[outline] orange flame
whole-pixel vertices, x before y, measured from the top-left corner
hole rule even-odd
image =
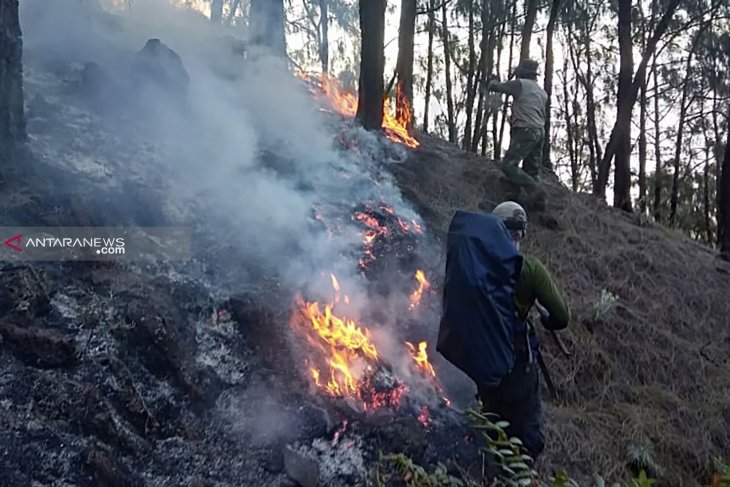
[[[347,117],[355,117],[357,113],[358,100],[357,95],[344,91],[338,79],[328,74],[323,74],[316,78],[300,71],[296,75],[306,81],[313,82],[317,85],[309,91],[317,98],[325,98],[333,110]],[[408,101],[401,98],[403,110],[397,117],[392,114],[390,108],[390,100],[386,98],[383,105],[383,120],[382,127],[386,136],[393,141],[416,149],[420,144],[410,133],[410,121],[412,117],[412,109]],[[400,97],[400,89],[396,95]]]
[[[424,271],[420,270],[417,270],[415,277],[419,284],[419,287],[411,294],[410,298],[410,302],[409,309],[412,310],[416,308],[421,300],[423,293],[430,287],[430,283],[426,278]]]
[[[416,346],[409,342],[404,342],[408,348],[413,362],[419,372],[431,381],[436,392],[440,395],[442,400],[446,406],[451,406],[451,402],[444,394],[444,389],[437,379],[435,370],[428,358],[427,349],[428,345],[426,341],[422,341]]]
[[[427,350],[428,343],[426,341],[419,342],[417,347],[409,342],[405,342],[406,346],[408,347],[412,358],[418,369],[425,374],[435,378],[436,374],[434,369],[428,359]]]

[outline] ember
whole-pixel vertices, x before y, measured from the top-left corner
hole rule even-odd
[[[315,76],[300,72],[297,76],[309,83],[312,95],[317,98],[324,98],[330,105],[332,109],[347,117],[356,117],[358,101],[357,95],[344,91],[338,79],[327,74]],[[393,141],[414,148],[419,147],[419,143],[409,132],[410,121],[412,117],[412,110],[408,104],[403,105],[407,108],[396,117],[390,112],[390,99],[385,99],[384,104],[382,128],[386,136]]]
[[[427,405],[423,405],[417,417],[418,420],[424,428],[429,428],[432,422],[432,417],[431,419],[430,411]]]

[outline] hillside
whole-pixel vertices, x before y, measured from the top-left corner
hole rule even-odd
[[[190,231],[191,258],[25,261],[7,247],[0,268],[4,291],[0,302],[0,485],[225,486],[359,486],[380,463],[381,453],[402,453],[430,469],[442,462],[452,475],[484,479],[478,437],[461,413],[473,405],[474,385],[433,350],[439,322],[444,233],[456,208],[488,210],[503,198],[494,164],[422,133],[417,149],[364,129],[321,97],[316,84],[292,75],[279,57],[243,54],[237,40],[212,29],[207,19],[164,4],[141,4],[128,18],[72,1],[28,0],[22,4],[24,82],[28,139],[14,165],[3,168],[4,195],[0,207],[6,226],[184,228]],[[566,359],[545,339],[546,358],[561,397],[547,402],[548,443],[540,471],[564,468],[583,485],[597,472],[612,482],[628,478],[630,459],[641,460],[664,486],[707,484],[716,456],[727,460],[730,449],[730,330],[730,267],[707,249],[639,217],[612,210],[589,196],[573,194],[547,174],[548,210],[531,216],[526,249],[544,260],[568,296],[575,320],[562,336],[574,354]]]
[[[610,477],[623,470],[631,456],[645,451],[661,470],[662,485],[693,485],[712,474],[713,459],[730,451],[730,320],[730,266],[716,257],[716,252],[663,227],[606,206],[590,196],[570,192],[551,175],[545,174],[550,199],[546,212],[530,215],[527,242],[523,250],[540,258],[553,273],[568,297],[575,319],[563,336],[574,356],[567,360],[548,337],[544,337],[550,370],[561,395],[559,401],[549,401],[545,469],[563,467],[585,481],[598,471]],[[455,209],[488,210],[501,201],[499,172],[492,163],[432,137],[421,136],[422,146],[405,164],[395,167],[399,185],[439,236],[444,234]],[[605,290],[619,298],[607,312],[597,312]]]

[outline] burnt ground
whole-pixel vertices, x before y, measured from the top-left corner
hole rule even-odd
[[[231,296],[219,295],[199,281],[157,268],[136,268],[114,263],[60,263],[2,264],[0,278],[4,292],[0,300],[0,446],[0,485],[116,485],[121,486],[296,485],[292,475],[303,485],[354,485],[361,482],[381,453],[401,451],[425,466],[445,461],[455,474],[470,469],[477,473],[481,464],[476,445],[461,416],[450,410],[432,410],[433,424],[427,430],[417,421],[417,404],[367,415],[354,412],[346,403],[311,393],[285,340],[290,299],[273,282],[262,277],[256,290]],[[84,201],[68,195],[62,213],[37,198],[9,198],[1,210],[19,221],[31,219],[38,224],[68,225],[81,220],[90,225],[107,216],[83,205]],[[17,173],[13,193],[43,194],[44,179],[23,168]]]
[[[730,455],[730,266],[716,257],[716,252],[647,219],[612,209],[589,195],[571,193],[552,175],[545,173],[549,201],[546,212],[529,214],[528,238],[523,250],[542,259],[568,297],[574,320],[562,336],[574,356],[565,358],[547,336],[543,338],[546,360],[560,394],[558,401],[551,401],[546,390],[548,444],[540,466],[547,471],[563,467],[584,484],[597,472],[612,481],[628,474],[628,465],[643,461],[663,486],[708,484],[715,458]],[[498,171],[491,161],[466,153],[441,140],[422,135],[422,147],[394,170],[404,195],[414,203],[437,236],[443,239],[453,212],[460,208],[489,211],[505,197]],[[613,304],[601,297],[606,290],[619,299]]]

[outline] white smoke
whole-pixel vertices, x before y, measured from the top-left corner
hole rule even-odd
[[[105,130],[115,132],[137,156],[125,159],[121,152],[108,156],[123,162],[104,168],[117,187],[135,186],[158,193],[171,223],[191,225],[217,242],[226,242],[217,258],[239,279],[257,279],[244,270],[251,261],[281,279],[284,288],[327,300],[333,295],[330,273],[335,273],[350,301],[349,311],[355,316],[368,316],[376,306],[382,312],[376,337],[401,370],[404,354],[402,340],[393,333],[407,308],[407,293],[374,302],[357,267],[362,233],[348,218],[355,206],[363,202],[385,200],[408,220],[421,218],[405,203],[390,177],[382,171],[382,158],[403,156],[403,150],[348,123],[339,123],[338,129],[357,139],[360,152],[348,152],[337,147],[330,117],[320,111],[302,82],[287,72],[284,60],[260,54],[246,60],[235,53],[234,40],[246,34],[210,24],[203,16],[170,6],[165,0],[137,0],[128,15],[120,16],[78,0],[23,0],[20,14],[29,69],[50,69],[75,63],[95,63],[110,77],[111,91],[103,100]],[[150,38],[157,38],[179,54],[190,77],[186,104],[163,92],[140,91],[129,76],[134,56]],[[92,124],[76,133],[78,145],[100,151],[98,130]],[[326,224],[336,229],[331,239],[313,217],[314,207],[322,211]],[[147,158],[139,147],[152,147]],[[226,248],[233,249],[228,257],[222,250]]]

